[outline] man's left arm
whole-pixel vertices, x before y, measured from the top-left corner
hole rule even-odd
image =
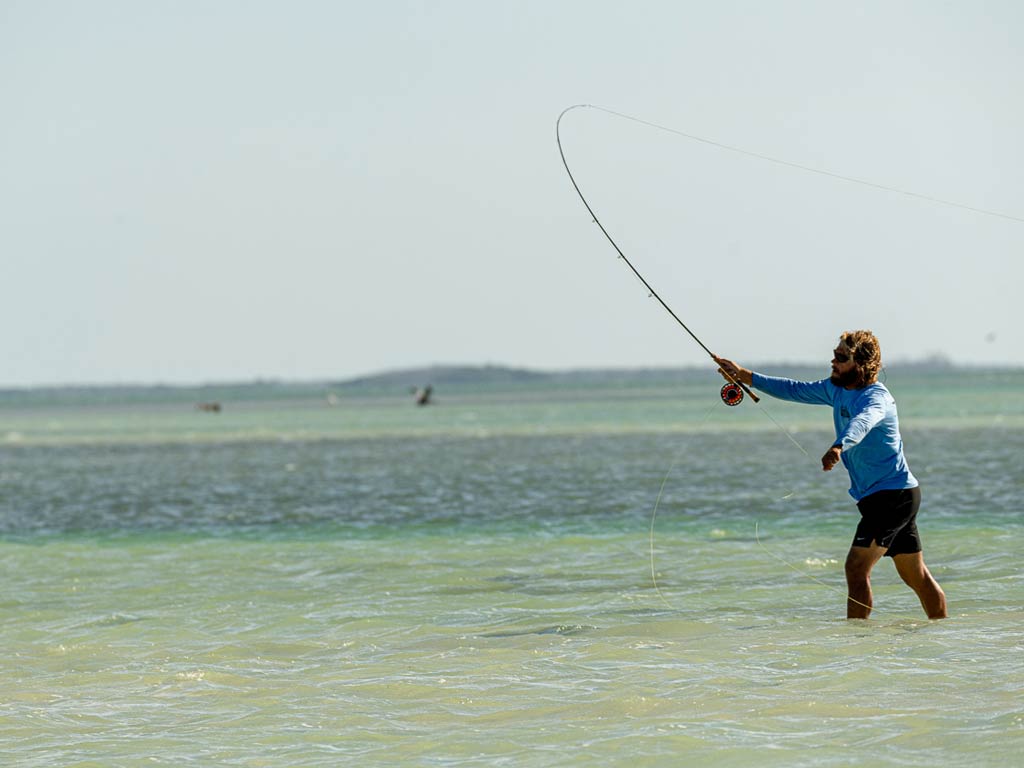
[[[822,457],[822,467],[824,471],[830,471],[840,460],[842,450],[847,450],[859,444],[870,431],[884,419],[887,409],[887,405],[884,392],[872,392],[858,402],[858,408],[853,414],[845,429],[838,435],[835,442]]]

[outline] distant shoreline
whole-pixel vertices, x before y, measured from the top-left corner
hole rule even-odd
[[[0,386],[0,402],[23,398],[29,395],[97,396],[105,392],[117,396],[116,400],[148,399],[156,394],[172,399],[208,399],[220,393],[237,397],[247,395],[294,397],[306,393],[311,396],[330,392],[403,391],[428,384],[439,387],[551,385],[562,386],[608,384],[640,384],[669,383],[718,376],[711,365],[671,367],[585,368],[552,371],[489,364],[485,365],[437,365],[391,370],[343,379],[301,380],[271,379],[193,383],[103,383]],[[976,373],[990,371],[994,373],[1022,371],[1024,366],[1006,365],[958,365],[943,359],[929,359],[921,361],[898,361],[885,367],[889,372],[944,373],[959,371]],[[827,365],[785,362],[755,364],[755,370],[803,378],[827,375]]]

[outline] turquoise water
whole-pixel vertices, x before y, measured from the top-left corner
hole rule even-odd
[[[17,766],[651,765],[800,766],[1016,764],[1024,746],[1024,576],[1020,570],[1024,473],[1024,373],[889,376],[899,401],[908,455],[925,493],[920,523],[927,561],[949,596],[951,619],[930,623],[886,560],[876,570],[876,613],[867,622],[844,620],[842,561],[857,518],[842,473],[821,473],[816,460],[830,440],[828,411],[765,401],[765,409],[810,456],[756,407],[724,408],[711,378],[682,385],[439,392],[437,406],[417,410],[406,398],[342,396],[333,409],[314,397],[226,403],[223,414],[202,414],[179,402],[14,404],[0,409],[0,641],[0,758]]]

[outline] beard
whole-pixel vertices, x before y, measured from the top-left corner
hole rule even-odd
[[[830,378],[831,383],[839,387],[846,387],[856,385],[860,379],[860,372],[855,368],[843,373],[833,373]]]

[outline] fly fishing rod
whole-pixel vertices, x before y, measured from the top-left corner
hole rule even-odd
[[[674,312],[628,259],[602,224],[582,193],[569,167],[562,146],[560,134],[560,123],[565,114],[577,108],[590,108],[607,114],[696,142],[761,161],[820,176],[859,185],[879,191],[917,199],[933,204],[955,208],[973,213],[1024,224],[1024,217],[961,203],[805,165],[725,144],[599,106],[588,104],[577,104],[564,109],[556,122],[556,136],[563,165],[579,197],[601,231],[633,273],[649,291],[650,297],[655,298],[670,315],[702,349],[714,358],[710,350]],[[722,388],[722,399],[729,405],[737,405],[743,398],[744,391],[756,402],[760,402],[758,398],[745,384],[724,373],[732,381]]]
[[[560,123],[565,114],[574,109],[593,106],[585,104],[577,104],[562,111],[556,122],[556,139],[563,164],[577,194],[595,223],[618,254],[619,258],[625,263],[635,276],[647,289],[650,297],[656,299],[659,303],[685,332],[714,360],[715,356],[710,349],[683,321],[662,298],[626,256],[601,222],[583,194],[568,164],[562,145],[560,133]],[[721,388],[722,401],[731,406],[737,405],[742,401],[744,391],[756,402],[760,402],[758,396],[749,389],[747,385],[723,371],[730,381]]]

